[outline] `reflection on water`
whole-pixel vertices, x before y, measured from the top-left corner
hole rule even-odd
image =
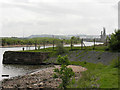
[[[15,51],[22,50],[22,47],[14,47],[10,48],[0,48],[0,80],[4,79],[3,78],[2,76],[3,74],[8,75],[11,77],[18,76],[19,75],[23,75],[27,73],[29,73],[35,70],[42,68],[46,67],[45,66],[39,65],[3,65],[2,63],[3,55],[5,51]],[[90,46],[93,45],[93,42],[84,42],[86,46]],[[30,50],[34,49],[34,47],[30,47]],[[46,48],[49,47],[53,47],[51,46],[46,46]],[[76,46],[80,46],[80,44],[78,45],[73,45]],[[98,44],[103,44],[101,43],[95,43]],[[64,45],[67,46],[71,46],[69,45]],[[42,46],[41,48],[43,48]]]

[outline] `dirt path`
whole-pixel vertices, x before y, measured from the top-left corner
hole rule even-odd
[[[4,80],[2,83],[2,87],[5,88],[57,88],[61,82],[61,80],[59,78],[55,79],[53,77],[53,72],[54,74],[53,70],[55,67],[58,68],[61,66],[55,65],[56,66],[47,68],[34,72],[33,73],[22,76],[15,77],[7,80]],[[67,67],[71,67],[75,73],[75,78],[77,81],[79,77],[80,79],[81,75],[81,72],[88,70],[87,69],[83,67],[79,66],[70,65]]]

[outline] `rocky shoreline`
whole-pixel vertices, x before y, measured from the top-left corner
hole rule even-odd
[[[55,65],[53,66],[47,67],[43,69],[36,71],[32,73],[21,76],[14,77],[9,79],[5,79],[3,80],[1,85],[3,89],[6,88],[57,88],[61,82],[61,79],[57,78],[58,79],[53,78],[53,72],[54,74],[53,69],[56,68],[60,68],[60,67],[59,65]],[[83,67],[80,66],[70,65],[67,67],[71,67],[75,73],[75,78],[77,81],[79,77],[80,79],[81,75],[81,72],[88,70],[87,69]]]

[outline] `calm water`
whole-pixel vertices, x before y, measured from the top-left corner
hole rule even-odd
[[[43,66],[37,65],[6,65],[2,64],[3,55],[5,51],[15,51],[22,50],[22,47],[13,47],[15,48],[11,47],[13,48],[0,48],[0,76],[0,80],[4,79],[1,75],[9,75],[9,77],[15,77],[13,76],[23,75],[27,73],[30,73],[32,71],[43,68]],[[84,42],[86,46],[90,46],[93,45],[93,42]],[[30,47],[31,50],[35,48],[34,47]],[[46,48],[48,47],[52,47],[50,46],[46,46]],[[98,44],[103,44],[101,43],[95,43]],[[79,45],[73,45],[76,46],[81,46]],[[71,46],[69,45],[64,45],[67,46]],[[43,48],[42,46],[41,48]]]

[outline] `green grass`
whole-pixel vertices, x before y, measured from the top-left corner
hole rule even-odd
[[[82,76],[79,80],[74,83],[76,84],[69,85],[68,88],[118,88],[118,67],[115,68],[116,65],[112,62],[109,66],[108,64],[107,66],[100,63],[96,64],[85,62],[87,63],[78,61],[72,61],[71,64],[74,65],[80,65],[87,68],[88,70],[84,72],[82,72]]]
[[[105,50],[109,47],[105,46],[95,46],[95,49],[94,50],[97,51],[104,51],[102,52],[107,51]],[[93,48],[93,46],[89,46],[85,48],[88,50],[93,50]]]
[[[100,63],[96,64],[91,63],[87,62],[83,61],[85,62],[75,61],[71,61],[71,64],[74,65],[80,65],[87,68],[88,70],[84,72],[82,72],[82,76],[77,82],[76,80],[74,85],[73,83],[67,87],[71,88],[118,88],[118,68],[116,67],[116,63],[115,61],[110,64],[111,65],[106,66]],[[57,56],[56,53],[56,47],[54,51],[52,48],[52,47],[50,48],[43,49],[37,50],[32,50],[22,51],[25,52],[50,52],[53,53],[49,56],[53,57],[51,56]],[[106,51],[107,47],[108,46],[96,46],[94,51],[100,51],[102,55],[102,52]],[[70,53],[73,51],[76,51],[77,54],[77,50],[81,50],[81,47],[73,47],[73,50],[71,51],[68,50],[72,50],[71,49],[70,47],[65,47],[65,50],[66,48],[69,52],[66,53],[72,54]],[[76,57],[80,55],[85,52],[86,52],[87,55],[87,51],[89,51],[93,50],[93,46],[90,46],[83,49],[86,49],[77,55],[76,56]],[[100,57],[97,58],[100,59]],[[89,56],[88,58],[90,58]]]
[[[55,52],[56,51],[56,47],[55,46],[54,51],[52,47],[48,47],[50,48],[36,50],[30,50],[20,51],[23,52]],[[106,46],[96,46],[94,51],[106,51],[104,50],[108,47]],[[82,53],[86,52],[87,54],[87,51],[93,50],[93,46],[87,46],[89,47],[84,47],[83,50],[85,51],[81,52]],[[72,51],[74,51],[78,52],[78,50],[81,50],[81,47],[73,47]],[[71,47],[63,47],[69,51],[71,51]]]

